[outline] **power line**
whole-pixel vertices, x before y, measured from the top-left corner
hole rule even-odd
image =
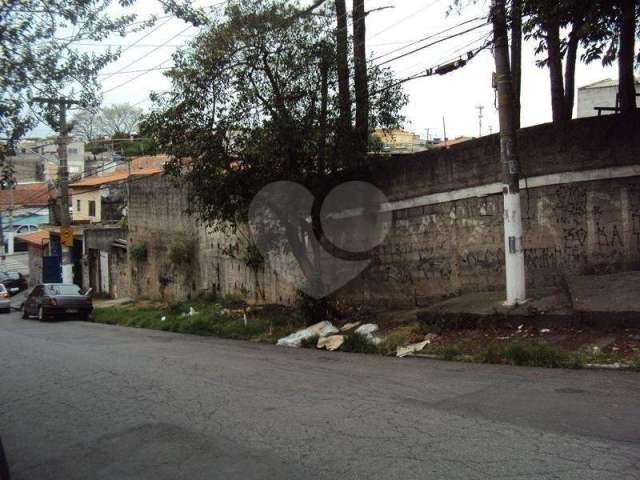
[[[428,44],[415,49],[387,60],[377,65],[378,67],[400,59],[416,53],[432,46],[443,42],[450,39],[457,37],[486,26],[486,24],[482,24],[468,29],[462,32],[457,33],[441,39],[435,41]]]

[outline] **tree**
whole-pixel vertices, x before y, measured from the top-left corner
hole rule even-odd
[[[225,225],[238,228],[246,221],[251,202],[262,189],[273,182],[289,181],[304,186],[315,195],[318,205],[337,179],[348,174],[349,163],[341,150],[343,102],[338,76],[337,41],[329,12],[323,8],[318,15],[300,15],[296,7],[286,0],[243,0],[228,6],[224,17],[195,39],[190,48],[177,52],[174,58],[176,66],[167,73],[172,83],[171,93],[155,96],[154,110],[143,121],[141,133],[154,138],[160,148],[172,158],[166,167],[169,174],[185,181],[193,211],[205,222],[223,229]],[[389,71],[369,66],[369,122],[372,127],[392,128],[399,125],[402,119],[399,112],[407,100]],[[307,220],[302,199],[294,196],[287,205],[297,211],[282,212],[279,219],[289,240],[289,247],[308,278],[312,277],[318,257],[305,250],[305,237],[317,237],[316,224]],[[333,176],[327,175],[326,165],[332,166]]]
[[[522,58],[522,0],[511,0],[510,16],[511,24],[511,54],[510,56],[513,91],[514,115],[515,129],[520,128],[521,114],[521,88]]]
[[[636,98],[634,68],[636,25],[637,8],[635,0],[619,0],[620,5],[619,22],[619,36],[620,40],[618,64],[619,68],[619,90],[620,108],[623,113],[633,112],[637,109]]]
[[[144,29],[154,23],[154,17],[137,22],[135,14],[111,15],[115,7],[130,8],[136,0],[27,0],[5,0],[0,3],[0,117],[0,134],[5,145],[0,151],[0,162],[4,161],[4,154],[12,149],[17,141],[41,119],[56,127],[57,113],[52,106],[32,104],[32,97],[58,97],[64,94],[79,100],[87,107],[96,105],[99,88],[97,77],[100,70],[118,57],[120,49],[108,49],[101,53],[88,53],[79,48],[78,41],[101,41],[113,34],[124,36],[129,33]],[[165,11],[197,24],[207,21],[202,12],[176,0],[160,0]]]
[[[367,67],[366,50],[366,37],[365,14],[364,0],[353,0],[353,35],[354,83],[356,110],[355,140],[356,154],[359,164],[365,159],[368,149],[369,131],[368,120],[369,116]]]

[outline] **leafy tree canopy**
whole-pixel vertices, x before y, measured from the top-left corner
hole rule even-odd
[[[171,93],[155,96],[155,109],[143,122],[142,134],[153,137],[161,149],[174,159],[167,165],[168,173],[186,180],[194,207],[204,220],[211,223],[221,220],[234,223],[246,213],[249,203],[262,187],[274,181],[289,180],[303,184],[316,194],[321,193],[327,173],[343,172],[348,167],[336,147],[337,139],[345,133],[338,128],[339,109],[337,95],[335,32],[331,12],[321,6],[313,15],[302,14],[298,4],[286,0],[237,0],[228,6],[224,15],[193,41],[190,48],[182,50],[175,55],[175,67],[167,73],[172,82]],[[369,64],[370,128],[391,128],[399,126],[403,120],[400,111],[408,100],[389,71]],[[327,72],[327,115],[323,114],[323,71]]]

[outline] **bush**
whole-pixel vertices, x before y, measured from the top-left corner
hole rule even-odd
[[[146,244],[140,244],[136,245],[132,245],[129,249],[129,254],[131,259],[137,262],[142,262],[146,260],[148,252],[147,253],[147,248]]]
[[[396,329],[387,334],[381,347],[384,354],[391,355],[396,354],[398,347],[402,347],[412,343],[415,337],[419,337],[421,332],[421,327],[418,325],[412,324],[414,325],[407,325]]]
[[[296,298],[296,307],[304,318],[311,323],[317,323],[326,320],[330,320],[336,317],[336,311],[327,298],[323,298],[317,299],[308,295],[299,289]]]
[[[455,360],[462,355],[455,345],[446,345],[441,348],[439,353],[444,360],[451,361]]]
[[[563,366],[566,368],[576,369],[580,369],[584,368],[586,362],[584,353],[577,352],[572,355],[565,361]]]
[[[504,353],[501,348],[500,348],[494,344],[490,344],[488,347],[477,356],[476,360],[481,363],[494,364],[498,364],[503,363],[504,359]]]
[[[340,349],[342,351],[356,353],[379,353],[379,349],[377,345],[372,342],[368,336],[358,333],[353,332],[345,336],[344,342]]]
[[[302,348],[307,348],[311,349],[312,348],[316,348],[319,338],[318,334],[310,337],[306,338],[301,341],[300,346]]]
[[[563,366],[566,360],[565,355],[553,346],[542,343],[513,342],[505,348],[504,356],[505,360],[511,364],[520,366],[547,367],[555,368]]]

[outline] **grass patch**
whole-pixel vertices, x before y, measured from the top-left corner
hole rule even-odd
[[[543,367],[556,368],[564,366],[566,362],[566,356],[558,349],[548,344],[541,343],[513,342],[505,348],[504,357],[507,363],[520,366]]]
[[[316,348],[318,341],[320,337],[317,335],[313,335],[313,336],[303,339],[300,344],[300,347],[309,349]]]
[[[480,363],[491,364],[499,364],[504,363],[504,353],[503,349],[494,344],[489,344],[483,351],[476,356],[475,360]]]
[[[353,332],[345,336],[344,342],[340,349],[342,352],[363,353],[379,353],[380,350],[378,346],[370,340],[368,336],[358,333]]]
[[[390,332],[385,336],[384,341],[380,347],[383,354],[390,355],[396,354],[398,347],[402,347],[412,343],[416,336],[420,336],[421,330],[420,325],[413,324],[400,327]]]
[[[301,320],[289,310],[281,309],[261,309],[247,314],[246,325],[241,311],[233,312],[228,309],[238,306],[238,299],[219,299],[216,303],[204,298],[193,301],[174,304],[167,306],[140,306],[132,305],[102,308],[95,308],[92,321],[101,323],[206,336],[273,342],[279,338],[302,326]],[[195,314],[189,315],[190,308],[195,310]]]
[[[640,358],[635,358],[631,363],[629,366],[629,369],[636,372],[640,372]]]
[[[451,361],[455,360],[462,356],[462,352],[454,345],[446,345],[439,349],[439,354],[444,360]]]

